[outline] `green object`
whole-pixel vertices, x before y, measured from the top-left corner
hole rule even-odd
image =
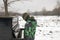
[[[28,18],[25,25],[24,36],[27,37],[34,38],[36,30],[37,23],[35,19],[33,17],[29,17],[31,18]]]

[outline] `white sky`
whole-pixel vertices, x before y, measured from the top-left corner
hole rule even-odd
[[[22,0],[20,1],[16,1],[18,2],[11,3],[10,7],[11,6],[10,8],[9,6],[9,11],[12,11],[22,13],[28,11],[26,10],[34,12],[35,11],[41,11],[44,6],[47,10],[51,10],[54,9],[54,8],[56,5],[57,0],[24,0],[26,1]],[[1,4],[2,0],[0,2],[0,6],[3,6]]]

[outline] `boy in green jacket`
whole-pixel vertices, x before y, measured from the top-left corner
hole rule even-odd
[[[36,29],[37,23],[35,19],[33,18],[35,17],[31,17],[26,13],[24,13],[22,17],[23,17],[23,18],[26,22],[25,26],[24,35],[25,40],[34,40]]]

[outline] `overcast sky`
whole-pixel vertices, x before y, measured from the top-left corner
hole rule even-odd
[[[11,6],[10,8],[9,6],[9,11],[20,12],[22,13],[28,11],[33,11],[31,12],[37,11],[41,11],[44,7],[48,10],[50,10],[54,9],[54,8],[56,5],[57,0],[24,0],[26,1],[22,0],[20,1],[16,1],[18,2],[11,3],[10,7]],[[3,3],[2,0],[0,2],[0,6],[2,6],[1,3]]]

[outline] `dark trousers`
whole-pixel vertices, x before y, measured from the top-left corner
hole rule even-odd
[[[24,40],[34,40],[34,38],[29,37],[25,37]]]

